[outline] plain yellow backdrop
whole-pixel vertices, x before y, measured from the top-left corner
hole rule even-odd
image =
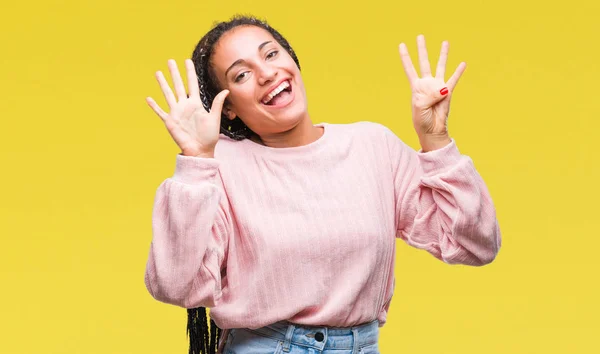
[[[187,353],[186,310],[154,301],[145,289],[143,275],[151,234],[151,211],[156,187],[173,173],[177,148],[159,119],[143,101],[148,95],[165,105],[153,73],[157,70],[167,71],[166,60],[174,57],[180,65],[212,23],[238,13],[251,13],[267,19],[288,38],[300,58],[313,122],[341,123],[368,120],[386,124],[412,147],[419,148],[410,117],[410,92],[398,55],[398,44],[405,41],[416,62],[416,35],[425,34],[433,68],[443,39],[450,41],[448,76],[462,60],[468,64],[453,97],[449,128],[461,151],[472,157],[494,198],[503,235],[503,247],[494,263],[481,268],[445,265],[425,252],[397,242],[396,289],[388,320],[381,333],[381,353],[600,353],[597,337],[600,330],[598,184],[600,60],[598,44],[600,6],[597,1],[430,1],[424,2],[376,1],[361,2],[329,1],[115,1],[34,1],[4,2],[0,14],[0,160],[2,193],[0,207],[0,353]]]

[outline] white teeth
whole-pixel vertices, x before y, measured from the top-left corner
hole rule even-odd
[[[265,104],[267,104],[269,102],[278,94],[283,90],[289,87],[290,85],[288,81],[287,80],[283,82],[266,96],[263,100],[262,102]]]

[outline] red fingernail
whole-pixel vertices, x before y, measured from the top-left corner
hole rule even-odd
[[[440,93],[441,95],[445,95],[448,94],[448,89],[446,87],[442,89],[441,88]]]

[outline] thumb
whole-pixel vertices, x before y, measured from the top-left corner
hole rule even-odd
[[[449,95],[449,90],[447,86],[444,87],[427,92],[427,91],[423,93],[420,97],[417,97],[416,105],[423,108],[429,108],[435,105],[441,101]]]
[[[437,103],[445,98],[449,94],[449,90],[447,86],[442,87],[442,88],[435,92],[434,96],[432,98],[432,104],[433,104]]]
[[[214,99],[211,108],[211,112],[214,112],[219,118],[221,115],[222,109],[226,98],[230,92],[229,90],[222,90]]]

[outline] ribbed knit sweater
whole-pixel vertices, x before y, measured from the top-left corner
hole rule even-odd
[[[157,190],[152,215],[153,234],[145,276],[146,287],[156,300],[186,308],[208,307],[212,318],[220,328],[258,328],[284,319],[299,324],[347,327],[378,319],[383,327],[394,290],[395,239],[399,238],[449,264],[485,265],[495,258],[502,243],[494,206],[487,188],[470,158],[460,153],[454,140],[443,148],[428,152],[415,151],[400,140],[391,130],[377,123],[361,122],[348,124],[317,124],[324,127],[324,134],[314,142],[303,146],[287,148],[271,148],[248,140],[236,141],[221,135],[215,151],[215,159],[177,155],[174,175],[161,183]]]

